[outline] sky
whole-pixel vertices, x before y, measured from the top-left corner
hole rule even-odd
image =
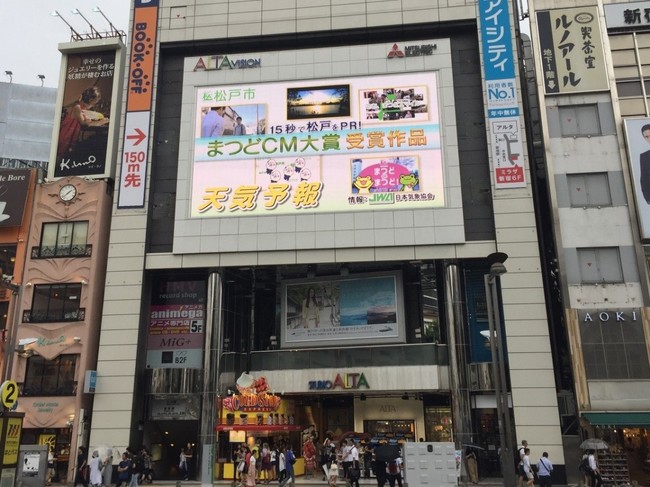
[[[41,86],[40,74],[45,75],[44,86],[57,88],[59,81],[61,55],[58,49],[58,43],[70,42],[70,28],[59,18],[49,14],[55,10],[81,35],[90,32],[90,27],[80,15],[71,13],[71,9],[78,9],[81,13],[100,33],[109,30],[109,24],[100,13],[92,11],[93,7],[98,7],[116,28],[129,33],[129,11],[132,0],[3,0],[0,10],[0,82],[11,81],[4,71],[12,71],[12,83]]]
[[[100,32],[108,30],[109,25],[101,14],[91,10],[98,6],[115,27],[128,33],[129,27],[129,10],[133,0],[4,0],[0,13],[0,82],[11,81],[4,71],[12,71],[12,82],[40,86],[39,73],[45,76],[44,85],[50,87],[58,87],[61,55],[58,50],[58,43],[70,42],[70,28],[59,18],[49,14],[56,10],[80,34],[88,33],[91,29],[80,15],[70,13],[76,7],[87,20]],[[522,27],[523,32],[530,32],[526,22]]]

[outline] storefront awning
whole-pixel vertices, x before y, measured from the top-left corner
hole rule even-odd
[[[637,427],[650,426],[650,412],[586,412],[582,414],[593,425],[603,425],[620,426]]]
[[[259,425],[255,424],[247,425],[234,425],[220,424],[215,427],[215,431],[239,431],[258,432],[262,431],[275,432],[300,431],[304,428],[299,425]]]

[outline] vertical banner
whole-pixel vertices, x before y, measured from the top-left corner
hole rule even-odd
[[[143,208],[145,198],[146,170],[148,161],[149,133],[153,92],[153,87],[159,0],[135,0],[128,79],[127,105],[118,200],[118,208]]]
[[[204,281],[171,281],[163,280],[153,287],[148,324],[147,357],[146,361],[147,368],[186,368],[203,369],[203,353],[205,330],[205,319],[206,285]]]
[[[650,239],[650,118],[641,118],[639,119],[625,119],[624,122],[630,170],[632,176],[640,230],[641,239]]]
[[[551,94],[574,93],[609,89],[597,7],[591,6],[537,12],[537,21],[540,44],[545,93]]]
[[[487,95],[488,123],[490,130],[489,144],[494,170],[495,189],[526,187],[524,166],[522,136],[518,100],[518,90],[515,77],[515,64],[512,33],[510,23],[510,12],[507,0],[479,0],[479,13],[481,25],[481,41],[485,80],[485,91]]]
[[[61,115],[53,177],[57,178],[71,176],[106,175],[110,169],[107,164],[109,135],[111,131],[111,110],[113,103],[113,91],[116,55],[116,50],[97,52],[71,53],[66,55],[66,66]]]

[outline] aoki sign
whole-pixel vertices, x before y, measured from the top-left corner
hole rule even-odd
[[[622,310],[578,310],[579,323],[604,323],[602,324],[611,323],[623,322],[636,323],[640,318],[640,311],[637,309],[626,309]]]
[[[333,381],[331,380],[323,380],[309,381],[309,390],[333,390],[338,388],[346,390],[351,389],[359,389],[363,387],[370,389],[369,385],[363,373],[347,373],[343,374],[337,374]]]

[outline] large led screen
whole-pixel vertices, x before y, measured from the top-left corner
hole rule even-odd
[[[282,330],[281,343],[283,347],[301,347],[340,344],[356,345],[374,343],[389,343],[402,342],[404,334],[403,313],[403,300],[401,290],[401,277],[399,273],[387,273],[350,277],[330,278],[319,281],[296,281],[283,284]]]
[[[381,209],[411,209],[441,207],[445,205],[436,72],[402,75],[374,76],[343,79],[202,87],[197,89],[193,174],[191,180],[191,218],[205,218],[225,216],[293,214],[297,212],[336,212]]]

